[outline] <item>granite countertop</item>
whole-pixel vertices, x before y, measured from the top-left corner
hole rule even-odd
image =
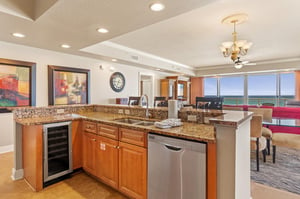
[[[112,125],[125,128],[129,128],[138,130],[146,132],[150,132],[189,139],[207,142],[216,142],[214,125],[225,125],[233,127],[237,127],[246,120],[252,116],[252,112],[237,111],[227,111],[217,111],[217,113],[222,113],[215,117],[209,117],[209,124],[203,124],[187,122],[183,122],[182,126],[165,129],[158,128],[153,125],[143,126],[115,121],[116,119],[125,118],[134,118],[138,119],[147,120],[145,118],[129,116],[129,115],[109,113],[103,112],[83,112],[76,114],[63,114],[51,116],[43,117],[34,117],[28,118],[16,119],[16,122],[23,125],[40,125],[48,123],[53,123],[67,121],[78,120],[82,119],[86,120],[99,122],[105,124]],[[215,110],[205,111],[208,112],[216,112]],[[158,121],[153,119],[152,119],[152,121]]]
[[[165,129],[158,128],[153,125],[147,126],[143,126],[132,124],[125,123],[114,121],[116,119],[127,117],[146,120],[145,118],[141,118],[123,115],[121,114],[116,114],[100,112],[84,112],[86,113],[74,114],[69,114],[44,117],[30,118],[16,119],[16,122],[25,125],[40,125],[48,123],[52,123],[82,119],[90,121],[100,122],[100,123],[117,126],[123,128],[129,128],[146,132],[151,132],[166,135],[206,142],[215,143],[215,133],[213,125],[205,124],[200,124],[187,122],[183,122],[182,126]],[[158,121],[153,119],[149,121]]]
[[[230,126],[235,127],[237,127],[246,120],[251,117],[253,113],[252,112],[244,111],[226,110],[222,110],[223,114],[219,116],[210,118],[209,120],[210,124],[218,124]]]

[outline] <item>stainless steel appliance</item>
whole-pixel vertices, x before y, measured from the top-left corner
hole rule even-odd
[[[148,137],[148,199],[206,199],[206,144],[192,141],[179,139],[153,134],[149,134]]]
[[[43,144],[44,148],[43,153],[44,157],[43,161],[44,173],[44,186],[46,186],[48,182],[56,179],[72,172],[72,135],[71,122],[61,122],[59,123],[55,123],[47,124],[43,126]]]

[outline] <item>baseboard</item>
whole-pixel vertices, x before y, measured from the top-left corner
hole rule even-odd
[[[14,145],[7,145],[5,146],[0,146],[0,154],[4,153],[11,152],[14,150]]]
[[[22,169],[15,170],[15,168],[12,168],[12,175],[11,176],[12,180],[16,180],[23,179],[24,175],[24,170]]]

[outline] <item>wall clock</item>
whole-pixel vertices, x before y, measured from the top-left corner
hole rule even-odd
[[[112,74],[110,78],[110,85],[113,91],[114,90],[116,92],[120,92],[124,89],[125,85],[125,78],[123,74],[119,72],[116,72]]]

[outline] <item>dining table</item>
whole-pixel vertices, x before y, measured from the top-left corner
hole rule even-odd
[[[272,117],[272,120],[267,121],[263,121],[263,125],[268,126],[277,126],[294,127],[300,127],[300,119],[290,118],[276,117]]]

